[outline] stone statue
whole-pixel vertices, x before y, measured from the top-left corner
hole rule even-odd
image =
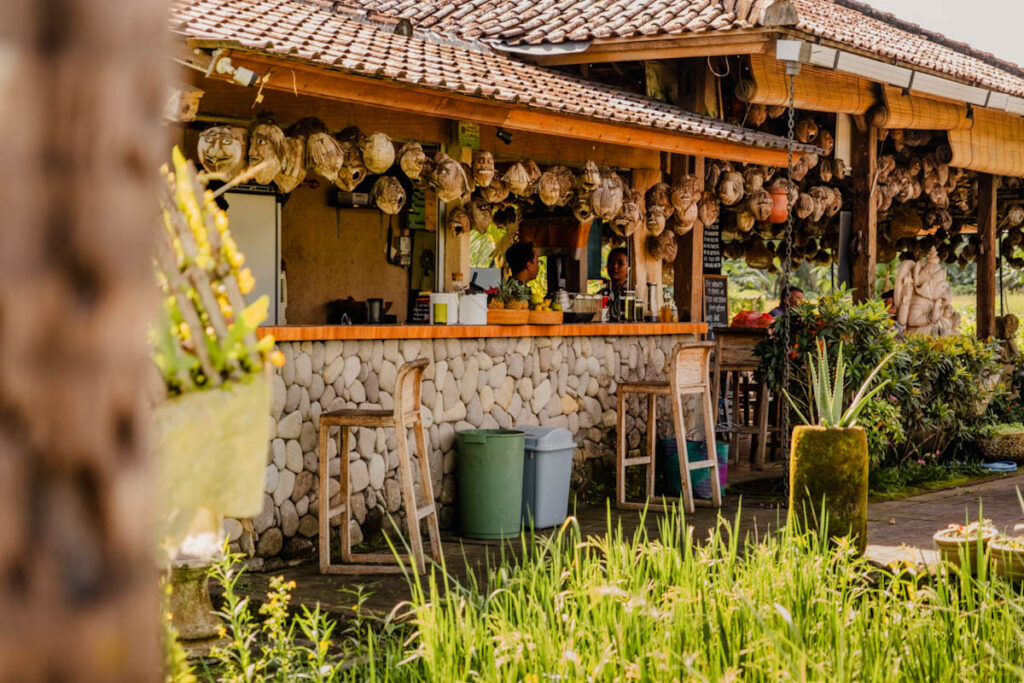
[[[936,250],[933,246],[923,263],[907,259],[899,264],[894,291],[894,303],[897,314],[897,321],[909,333],[943,336],[953,334],[959,325],[960,315],[952,308],[952,290],[947,280],[945,268],[941,264]]]
[[[205,130],[200,134],[197,149],[199,159],[205,171],[213,178],[227,182],[244,169],[246,162],[246,152],[247,132],[244,128],[233,126],[214,126]]]

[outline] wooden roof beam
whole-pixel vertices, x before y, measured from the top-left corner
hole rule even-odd
[[[378,78],[360,76],[242,50],[232,50],[230,56],[234,65],[248,68],[265,77],[264,88],[328,99],[504,127],[509,129],[680,154],[685,154],[780,167],[787,164],[786,149],[767,149],[734,142],[645,127],[558,113],[426,88],[417,88]]]
[[[521,52],[510,51],[509,54],[519,59],[546,66],[605,63],[714,56],[738,55],[759,53],[774,54],[774,43],[779,34],[775,31],[758,29],[749,31],[737,31],[689,34],[649,39],[629,38],[593,41],[587,50],[573,53],[537,55]]]

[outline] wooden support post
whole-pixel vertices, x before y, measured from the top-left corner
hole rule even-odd
[[[977,335],[979,339],[985,339],[992,335],[994,331],[996,281],[997,251],[997,206],[996,179],[992,174],[980,173],[978,177],[978,231],[980,242],[977,258],[977,305],[976,309]]]
[[[461,198],[445,204],[444,221],[438,220],[438,229],[444,231],[445,247],[445,259],[444,268],[441,279],[441,291],[447,291],[451,285],[453,273],[462,273],[461,285],[467,288],[470,280],[470,258],[471,248],[469,230],[457,236],[446,228],[447,213],[461,206]],[[453,143],[446,146],[446,153],[452,158],[465,164],[471,164],[473,151],[471,148],[459,146],[458,142],[457,123],[453,121],[452,128]]]
[[[674,267],[675,298],[680,321],[701,322],[703,317],[703,226],[698,220],[691,231],[685,236],[677,237],[678,252]],[[673,172],[673,182],[680,180],[685,174],[686,157],[673,156],[672,164]],[[694,172],[703,185],[705,173],[705,159],[696,156]]]
[[[877,128],[859,120],[853,131],[853,215],[851,251],[851,265],[854,301],[859,302],[874,299],[877,261],[877,211],[874,194],[877,190],[875,181],[877,169]]]
[[[630,264],[635,289],[638,297],[646,297],[646,286],[648,282],[662,283],[662,276],[661,259],[652,256],[647,246],[647,231],[644,227],[635,235],[630,237],[632,259]],[[632,172],[632,187],[638,190],[643,194],[652,186],[661,181],[661,171],[658,167],[653,169],[637,169]],[[645,306],[651,305],[645,298]]]

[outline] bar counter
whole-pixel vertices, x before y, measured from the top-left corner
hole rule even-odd
[[[272,334],[286,362],[272,377],[273,399],[269,417],[272,439],[268,460],[263,513],[253,519],[256,554],[269,558],[284,550],[291,553],[316,541],[317,525],[318,431],[321,414],[340,409],[392,408],[398,370],[403,364],[419,358],[428,360],[421,387],[424,418],[427,426],[431,481],[441,513],[442,526],[453,525],[456,494],[456,432],[466,429],[540,425],[567,429],[575,442],[574,482],[578,487],[614,465],[617,386],[620,382],[665,380],[673,347],[681,341],[697,339],[707,326],[701,323],[563,324],[559,325],[483,326],[402,325],[286,326],[261,328],[261,334]],[[362,539],[362,526],[379,527],[392,514],[401,526],[404,513],[398,480],[394,430],[356,429],[348,455],[353,519],[349,529],[353,545]],[[649,419],[639,401],[631,398],[626,422],[627,442],[631,450],[640,449]],[[659,402],[659,432],[666,437],[672,432],[668,401]],[[341,471],[336,439],[328,442],[329,471],[335,476]],[[332,508],[340,504],[340,485],[331,481]],[[695,415],[696,398],[683,404],[688,421]],[[340,523],[341,515],[331,518],[332,525]]]
[[[677,323],[590,323],[543,325],[429,325],[292,325],[260,328],[259,332],[262,337],[270,333],[278,341],[386,340],[397,339],[463,339],[486,338],[554,337],[605,336],[688,335],[704,334],[708,326],[704,323],[681,322]]]

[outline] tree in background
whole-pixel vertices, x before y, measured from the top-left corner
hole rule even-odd
[[[0,681],[130,681],[137,683],[160,680],[159,611],[150,532],[150,472],[143,418],[142,386],[149,366],[145,330],[155,299],[149,247],[156,228],[156,171],[167,149],[160,123],[165,84],[166,5],[158,0],[13,0],[5,3],[0,30],[0,178],[0,203],[4,215],[0,239],[0,615]]]

